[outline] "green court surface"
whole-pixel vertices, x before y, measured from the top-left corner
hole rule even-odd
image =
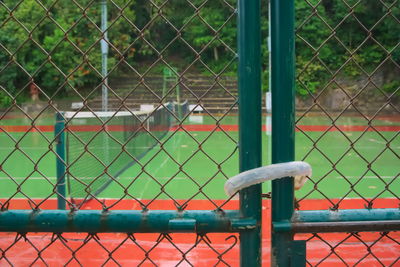
[[[186,118],[185,125],[199,126],[181,130],[173,129],[160,141],[164,143],[162,150],[159,145],[152,149],[118,177],[100,194],[99,198],[175,199],[227,199],[222,187],[226,179],[238,173],[237,126],[237,117],[233,116],[220,117],[202,116],[197,115]],[[374,120],[374,126],[383,126],[379,132],[371,131],[364,131],[362,127],[351,127],[367,125],[366,119],[359,117],[344,117],[334,123],[338,126],[349,126],[342,131],[324,131],[331,123],[330,119],[314,116],[299,119],[298,125],[310,126],[296,132],[296,159],[309,162],[313,168],[312,181],[307,182],[303,188],[297,192],[297,198],[307,197],[313,199],[328,198],[390,198],[395,197],[400,188],[400,169],[399,158],[400,152],[399,119],[383,118]],[[56,165],[54,135],[52,128],[54,124],[54,116],[48,115],[33,121],[39,130],[26,132],[32,124],[31,120],[14,117],[7,117],[0,120],[0,167],[0,198],[55,198],[54,189],[56,182]],[[263,165],[268,164],[270,160],[268,152],[270,133],[264,128],[263,135]],[[213,132],[209,130],[216,129],[216,124],[229,127],[222,127]],[[269,185],[265,184],[264,191],[269,191]]]

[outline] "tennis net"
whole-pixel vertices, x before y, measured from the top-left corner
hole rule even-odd
[[[150,111],[92,112],[68,112],[62,113],[65,119],[66,137],[66,154],[68,191],[72,201],[78,204],[86,201],[98,195],[131,166],[140,160],[150,150],[161,143],[162,139],[166,136],[172,126],[188,113],[187,102],[181,104],[169,103]]]

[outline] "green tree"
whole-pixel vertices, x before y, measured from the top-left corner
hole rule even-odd
[[[12,80],[3,75],[2,80],[8,81],[7,91],[15,94],[15,88],[27,88],[32,79],[39,87],[44,95],[50,96],[54,95],[61,96],[67,93],[78,94],[82,89],[90,87],[94,88],[101,83],[101,62],[100,41],[102,34],[100,27],[101,16],[100,11],[100,1],[83,0],[78,2],[43,0],[39,2],[34,0],[16,1],[7,1],[0,10],[0,19],[3,23],[0,30],[2,54],[0,56],[1,66],[7,66],[5,72],[15,72]],[[110,52],[109,65],[113,66],[117,60],[121,58],[121,54],[115,52],[127,50],[130,40],[126,40],[125,36],[118,33],[125,33],[130,25],[121,20],[115,18],[123,5],[124,15],[132,20],[136,19],[133,10],[134,1],[129,1],[115,0],[110,11],[115,13],[110,17],[111,25],[109,30],[111,48]],[[11,71],[12,65],[18,71]]]
[[[86,88],[98,88],[101,83],[101,65],[100,40],[103,36],[100,27],[100,0],[61,1],[45,0],[11,0],[0,3],[0,75],[0,103],[4,106],[14,99],[5,92],[20,97],[26,94],[29,83],[33,79],[45,95],[79,94]],[[236,0],[217,0],[213,1],[195,0],[188,1],[142,0],[107,0],[108,9],[109,75],[119,75],[123,73],[132,73],[132,68],[139,72],[144,69],[153,71],[168,64],[181,70],[234,73],[237,69],[236,54],[237,23]],[[296,0],[296,65],[298,71],[297,94],[305,96],[318,91],[327,86],[333,74],[352,78],[366,72],[372,73],[376,68],[385,68],[388,85],[384,89],[392,93],[399,87],[390,72],[400,64],[400,37],[396,33],[400,32],[400,8],[396,5],[376,0],[356,1],[328,0]],[[268,22],[267,17],[268,5],[262,2],[262,50],[264,78],[263,87],[268,87],[268,51],[267,42]]]

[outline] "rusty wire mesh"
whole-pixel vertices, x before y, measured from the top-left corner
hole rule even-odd
[[[102,76],[100,45],[104,37],[100,24],[100,1],[74,1],[17,0],[0,2],[0,76],[0,102],[3,106],[0,118],[0,133],[8,145],[1,148],[0,173],[7,192],[0,200],[2,210],[22,208],[36,210],[56,207],[54,199],[58,195],[54,171],[46,165],[56,157],[55,147],[57,142],[52,132],[54,113],[70,109],[70,101],[84,103],[77,110],[95,113],[100,110],[102,85],[109,91],[109,109],[114,112],[129,111],[134,118],[141,104],[151,104],[155,109],[167,108],[169,102],[175,101],[178,86],[181,99],[201,108],[208,128],[206,134],[190,130],[191,121],[197,117],[191,111],[181,118],[175,109],[166,109],[175,122],[166,136],[160,139],[145,127],[151,116],[142,120],[141,129],[157,143],[150,154],[140,159],[126,150],[127,143],[119,140],[107,126],[110,119],[103,120],[96,116],[100,130],[87,139],[81,139],[86,155],[99,160],[98,154],[85,144],[104,136],[122,149],[114,158],[125,157],[135,162],[136,172],[125,182],[108,172],[109,162],[100,162],[113,187],[112,194],[94,195],[89,184],[83,183],[87,190],[84,197],[92,201],[78,204],[65,197],[69,209],[155,209],[166,208],[179,210],[205,208],[210,209],[237,208],[232,201],[219,199],[213,188],[221,188],[224,180],[237,172],[237,134],[228,126],[237,109],[236,80],[231,77],[236,68],[235,26],[236,20],[235,1],[141,1],[108,0],[109,17],[107,32],[109,69],[106,77]],[[399,166],[391,163],[399,160],[399,81],[399,41],[395,34],[399,29],[399,1],[354,1],[350,0],[324,1],[296,1],[297,25],[297,48],[298,136],[297,159],[310,162],[315,170],[313,176],[297,196],[297,204],[301,210],[311,206],[308,199],[318,198],[321,208],[373,208],[399,205]],[[101,235],[77,236],[66,234],[45,237],[22,233],[7,236],[1,248],[1,262],[12,264],[19,254],[14,251],[29,247],[35,256],[27,259],[27,264],[49,261],[50,256],[43,256],[55,242],[68,251],[65,263],[82,264],[81,253],[89,243],[99,246],[104,253],[104,260],[98,265],[118,264],[122,258],[114,256],[129,243],[142,253],[143,263],[158,264],[154,250],[167,244],[178,257],[172,264],[190,264],[190,251],[206,248],[216,261],[211,264],[235,264],[227,260],[237,239],[228,235],[215,238],[227,242],[223,245],[216,245],[204,236],[195,237],[182,248],[175,241],[180,238],[150,235],[143,246],[137,238],[140,234],[120,236]],[[350,240],[363,245],[368,252],[353,263],[372,259],[383,265],[396,265],[399,257],[383,262],[374,250],[374,244],[383,242],[398,248],[397,233],[362,235],[351,233],[340,239],[320,234],[310,236],[309,245],[316,240],[331,251],[325,255],[308,260],[310,265],[323,264],[333,255],[350,265],[338,252]],[[170,70],[176,77],[162,90],[162,68]],[[41,105],[36,102],[26,104],[29,90],[39,90]],[[157,172],[160,162],[173,167],[170,171],[161,174]],[[212,150],[221,142],[226,143],[222,154],[216,155]],[[191,149],[178,158],[173,145],[180,144],[179,150]],[[329,189],[331,180],[340,182],[334,195]],[[314,117],[319,117],[318,131],[308,131],[315,122]],[[326,148],[331,143],[340,144],[334,154]],[[212,10],[220,10],[217,20],[209,18]],[[41,181],[39,195],[31,188],[37,188],[37,180]],[[183,184],[192,190],[173,190]],[[15,118],[23,120],[22,126],[12,123]],[[225,103],[216,103],[215,91]],[[365,149],[366,144],[374,144],[374,151]],[[375,14],[373,20],[367,20],[367,12]],[[147,187],[139,183],[144,179],[149,182]],[[102,243],[104,239],[113,241],[112,245]],[[349,167],[357,166],[357,170],[349,171]],[[201,168],[201,176],[193,168]],[[66,125],[72,124],[72,120],[66,119]],[[371,187],[368,193],[361,187]],[[392,40],[383,34],[393,35]],[[145,197],[143,191],[152,193]],[[222,57],[224,64],[217,64]],[[202,83],[202,90],[195,89]],[[37,239],[46,240],[35,244]],[[167,36],[160,42],[160,36]]]
[[[317,233],[313,234],[301,235],[297,237],[307,241],[307,264],[310,266],[318,266],[335,262],[335,265],[351,266],[371,264],[379,266],[396,266],[399,262],[398,251],[400,247],[398,232],[383,232],[367,233],[358,233],[325,234]]]
[[[223,41],[222,30],[227,23],[234,23],[235,7],[224,1],[219,2],[227,13],[221,22],[211,26],[203,16],[208,8],[207,4],[194,1],[185,3],[191,11],[190,16],[176,25],[170,21],[171,14],[163,14],[163,8],[168,2],[150,2],[150,8],[154,9],[152,17],[138,26],[123,14],[130,6],[130,1],[110,1],[111,22],[107,30],[109,34],[110,58],[118,58],[111,67],[108,76],[113,79],[118,79],[118,75],[132,75],[130,88],[121,90],[111,82],[107,87],[112,95],[109,100],[115,112],[130,110],[133,118],[139,116],[131,110],[137,110],[141,101],[155,105],[155,109],[166,108],[169,116],[178,121],[166,140],[158,140],[154,133],[148,131],[148,135],[154,139],[159,146],[153,157],[157,157],[161,153],[176,165],[177,171],[171,178],[179,174],[192,181],[198,192],[187,197],[185,202],[179,204],[173,196],[166,196],[181,206],[199,194],[206,194],[201,190],[217,175],[227,176],[224,172],[223,164],[236,154],[237,136],[225,130],[220,124],[236,108],[236,92],[230,92],[226,85],[225,72],[232,70],[236,57],[236,52]],[[3,124],[1,132],[8,136],[14,147],[8,154],[20,153],[32,163],[32,173],[36,172],[48,181],[48,187],[55,188],[55,183],[45,173],[41,173],[40,163],[47,154],[55,154],[55,139],[43,133],[46,128],[40,120],[55,112],[62,111],[57,103],[57,94],[68,94],[64,97],[77,97],[83,104],[76,113],[83,111],[93,112],[101,133],[96,133],[87,140],[81,140],[83,147],[104,132],[110,140],[116,138],[105,130],[106,124],[114,118],[101,119],[95,111],[99,110],[99,92],[105,78],[101,78],[99,66],[91,62],[92,53],[100,54],[99,43],[102,37],[99,25],[98,3],[94,1],[74,2],[71,8],[75,13],[71,24],[63,27],[58,23],[54,12],[60,12],[59,1],[32,1],[35,8],[40,8],[41,19],[31,22],[28,28],[17,16],[18,12],[27,1],[15,1],[15,5],[2,3],[3,20],[2,29],[11,23],[22,31],[26,38],[22,43],[2,44],[2,51],[9,59],[1,70],[5,73],[12,65],[23,74],[24,78],[19,81],[22,85],[15,94],[11,94],[6,86],[2,86],[2,92],[7,95],[11,103],[2,113],[3,119],[18,115],[23,116],[27,123],[21,138],[15,138],[9,132],[13,132],[13,127]],[[167,107],[166,100],[173,100],[175,89],[178,85],[181,89],[182,98],[190,98],[192,105],[200,106],[212,127],[210,132],[200,139],[184,128],[189,121],[190,113],[179,119],[173,109]],[[151,72],[156,65],[173,69],[170,65],[172,54],[176,48],[178,42],[181,50],[186,48],[191,59],[188,64],[181,64],[176,83],[168,84],[167,93],[163,96],[157,78]],[[190,155],[179,161],[175,159],[163,144],[174,139],[179,132],[187,136],[196,148]],[[18,100],[18,96],[23,94],[33,81],[46,104],[35,114],[26,112]],[[191,162],[196,155],[201,153],[216,170],[204,183],[199,183],[184,169],[191,164],[206,164],[201,162]],[[21,141],[31,131],[38,133],[48,148],[40,157],[34,159],[19,145]],[[214,37],[199,48],[185,40],[186,29],[190,27],[194,20],[201,23]],[[45,64],[50,66],[59,72],[55,78],[61,84],[51,96],[42,88],[41,81],[34,80]],[[49,51],[44,48],[39,36],[35,36],[35,30],[44,24],[48,25],[51,21],[51,26],[62,33],[57,41],[54,49]],[[207,141],[213,138],[220,133],[228,142],[231,149],[225,158],[217,160],[207,153]],[[134,45],[148,45],[153,58],[144,68],[131,65],[127,54]],[[230,60],[227,65],[214,70],[201,59],[216,42]],[[18,55],[28,42],[30,49],[42,51],[44,58],[40,60],[33,73],[28,72],[25,66],[19,62]],[[66,73],[62,71],[62,61],[57,61],[55,50],[62,44],[67,44],[68,48],[79,55],[79,63]],[[95,42],[80,48],[74,41],[84,36],[74,37],[73,32],[84,19],[84,27],[94,28]],[[85,90],[71,82],[73,76],[84,65],[89,67],[83,71],[90,75],[97,75],[97,83]],[[213,113],[213,106],[207,107],[204,103],[211,91],[216,91],[229,97],[227,107]],[[123,43],[119,43],[120,47],[115,46],[111,34],[113,26],[118,23],[125,24],[132,35],[132,39]],[[167,45],[156,46],[157,39],[151,37],[151,30],[159,34],[161,26],[154,21],[161,20],[165,26],[176,35]],[[192,88],[194,81],[188,81],[195,68],[200,68],[208,74],[205,90],[194,92]],[[139,162],[142,174],[146,172],[152,179],[157,180],[146,168],[151,161]],[[2,170],[12,182],[12,175],[7,175],[6,163],[11,159],[5,158],[2,162]],[[42,202],[38,202],[25,195],[34,207],[39,208]],[[144,118],[139,127],[144,131],[148,118]],[[135,99],[135,96],[142,97],[139,93],[149,95],[150,99]],[[66,119],[66,128],[72,123],[72,119]],[[123,152],[125,143],[118,143]],[[90,149],[86,149],[87,154],[94,154]],[[25,193],[19,188],[14,193]],[[162,187],[160,192],[168,194]],[[55,192],[51,192],[45,199],[50,197]],[[134,162],[136,157],[129,155]],[[22,184],[14,181],[17,186]],[[160,187],[167,185],[159,183]],[[105,172],[108,165],[104,165]],[[100,203],[100,199],[95,200]]]
[[[222,235],[211,234],[207,235],[183,234],[162,234],[78,234],[74,233],[54,234],[35,233],[5,235],[1,241],[2,265],[19,266],[33,265],[60,266],[76,265],[83,266],[121,266],[125,265],[136,266],[157,266],[165,264],[172,266],[200,264],[205,265],[218,265],[229,266],[238,264],[238,250],[236,246],[238,239],[236,235]],[[189,242],[180,242],[184,238]],[[222,245],[222,240],[227,245]]]
[[[399,80],[400,68],[400,44],[397,33],[400,29],[400,18],[399,1],[354,1],[348,0],[326,1],[305,1],[296,1],[296,44],[297,76],[296,89],[298,94],[296,127],[297,133],[296,159],[310,162],[313,167],[313,176],[297,195],[297,208],[302,210],[313,209],[329,209],[398,208],[400,203],[400,145],[399,127],[400,109],[400,84]],[[334,260],[339,265],[376,264],[380,266],[394,266],[399,264],[399,244],[399,237],[397,232],[386,233],[314,234],[306,238],[309,251],[315,244],[325,253],[310,253],[308,259],[309,266],[328,264]]]
[[[0,162],[0,175],[5,189],[0,201],[1,209],[29,209],[36,210],[56,208],[57,186],[55,160],[60,159],[66,167],[65,175],[85,188],[82,202],[70,200],[69,192],[63,197],[69,210],[90,209],[172,209],[176,210],[237,208],[237,204],[223,197],[223,183],[230,176],[237,173],[237,132],[224,124],[236,124],[237,101],[236,68],[236,27],[236,2],[231,0],[219,1],[144,1],[114,0],[106,1],[108,9],[107,39],[101,28],[101,1],[89,0],[58,1],[42,0],[0,1],[0,77],[0,99],[2,106],[0,114],[0,133],[3,140]],[[95,246],[101,255],[98,265],[149,264],[157,265],[172,257],[172,264],[191,264],[191,259],[204,255],[216,259],[210,264],[232,265],[238,260],[228,252],[237,250],[235,235],[218,235],[216,246],[212,237],[192,235],[193,239],[163,235],[97,235],[61,234],[47,235],[20,233],[2,238],[0,262],[11,265],[26,264],[85,264],[85,247]],[[74,116],[65,119],[66,132],[81,143],[82,152],[73,159],[60,158],[56,152],[59,135],[54,136],[54,113],[68,111],[76,101],[75,113],[88,112],[93,114],[96,126],[88,138],[73,132]],[[127,149],[132,138],[122,140],[109,124],[120,112],[127,112],[136,120],[141,116],[138,125],[134,130],[152,140],[152,148],[140,157]],[[87,159],[90,166],[96,160],[102,171],[87,182],[74,175],[72,165]],[[166,135],[158,135],[148,127],[154,113],[163,108],[170,119]],[[114,176],[110,170],[113,163],[123,160],[133,162],[134,171],[121,178]],[[98,145],[97,139],[111,143],[120,151],[107,160],[93,146]],[[101,110],[101,91],[104,86],[108,89],[108,111],[114,113],[105,118],[98,115]],[[108,68],[106,77],[102,75],[101,41],[108,43]],[[105,175],[111,184],[102,194],[96,195],[91,187]],[[180,114],[168,104],[178,100],[192,105],[186,113]],[[62,247],[64,258],[55,263],[51,247]],[[125,261],[126,247],[134,247],[132,257],[135,261]],[[144,116],[137,114],[142,105],[151,105],[152,109]],[[163,88],[163,73],[166,69],[174,78],[167,81]],[[217,20],[209,16],[211,10],[219,10]],[[214,154],[217,143],[223,143],[218,154]],[[30,256],[22,259],[20,253],[26,250]],[[193,108],[202,112],[201,117],[194,113]],[[137,236],[143,237],[145,241],[139,241]],[[206,123],[206,131],[200,127]]]
[[[385,197],[393,198],[399,200],[398,188],[399,168],[394,165],[385,166],[385,160],[392,162],[400,159],[398,147],[399,134],[398,127],[398,119],[400,115],[398,75],[400,68],[398,54],[400,43],[395,36],[391,43],[382,43],[383,34],[397,32],[400,26],[398,2],[377,1],[373,3],[364,3],[360,1],[336,1],[330,5],[324,2],[304,1],[298,11],[297,30],[297,48],[303,53],[298,56],[298,68],[297,87],[309,98],[305,100],[299,99],[298,108],[297,130],[306,141],[304,147],[299,147],[297,157],[304,160],[318,157],[318,175],[310,179],[312,185],[303,197],[318,192],[319,196],[327,200],[333,209],[337,209],[345,198],[350,197],[361,198],[366,206],[372,207],[375,199]],[[330,200],[330,196],[320,190],[319,185],[336,175],[344,180],[346,187],[335,200]],[[357,190],[357,185],[364,182],[370,176],[376,177],[379,182],[376,194],[367,197]],[[303,127],[312,116],[320,116],[318,134],[312,135]],[[318,21],[318,26],[323,27],[324,31],[314,33],[311,41],[302,37],[310,31],[311,20]],[[335,155],[323,149],[330,141],[335,140],[339,153]],[[351,174],[354,179],[350,179],[345,165],[360,165],[359,171]],[[361,16],[367,7],[370,13],[375,7],[372,21],[366,22],[366,18]],[[373,61],[364,55],[367,50],[369,54],[375,50],[380,51]],[[377,144],[375,152],[362,147],[368,144]],[[331,12],[339,10],[343,13],[329,18],[328,10]],[[348,40],[355,31],[360,35],[354,40]],[[381,165],[388,169],[384,177]],[[323,49],[330,49],[330,53],[324,53]],[[349,34],[349,27],[355,28]]]

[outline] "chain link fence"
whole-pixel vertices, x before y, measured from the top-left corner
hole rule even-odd
[[[38,234],[17,234],[9,237],[7,243],[2,241],[2,264],[12,266],[38,265],[53,266],[67,265],[90,266],[126,265],[137,266],[156,266],[167,264],[172,266],[187,265],[218,265],[233,266],[238,264],[239,250],[235,247],[239,239],[235,236],[229,236],[226,241],[220,237],[216,237],[212,234],[200,236],[184,234],[173,234],[169,235],[159,234],[127,234],[118,236],[107,234],[59,234],[47,235],[40,233]],[[214,244],[220,242],[222,239],[223,243]]]
[[[0,204],[2,212],[24,210],[39,215],[47,209],[65,208],[69,216],[91,209],[86,221],[76,222],[88,226],[80,229],[84,234],[54,230],[53,234],[39,233],[28,226],[22,227],[14,233],[1,233],[0,250],[0,265],[84,265],[88,266],[131,265],[237,265],[239,260],[238,233],[206,233],[189,234],[169,233],[104,233],[88,230],[97,223],[88,219],[97,209],[104,216],[115,210],[136,210],[138,216],[151,216],[153,210],[170,210],[180,214],[193,210],[213,210],[224,216],[224,209],[238,209],[238,201],[225,198],[223,185],[227,178],[238,173],[237,85],[235,77],[237,70],[237,13],[236,1],[173,1],[111,0],[107,1],[87,0],[60,1],[46,0],[15,0],[0,2],[0,134],[1,141],[0,174],[1,191]],[[224,105],[207,105],[221,100]],[[193,223],[190,218],[182,223]]]
[[[3,227],[0,242],[0,263],[6,265],[239,265],[239,229],[251,221],[240,221],[238,201],[226,197],[223,191],[223,182],[239,172],[238,94],[237,90],[238,48],[236,43],[238,36],[237,1],[226,0],[214,1],[74,0],[69,2],[53,0],[13,0],[0,2],[0,203]],[[400,28],[399,1],[295,0],[296,26],[296,159],[309,162],[313,167],[313,175],[296,195],[296,207],[299,211],[314,210],[344,211],[348,209],[378,211],[382,208],[399,208],[400,110],[400,45],[398,35]],[[399,233],[394,231],[368,232],[353,229],[350,233],[328,233],[296,234],[294,239],[307,241],[307,264],[313,266],[334,263],[345,265],[374,264],[393,267],[399,263]],[[253,88],[253,82],[260,77],[256,76],[241,79],[246,88]],[[269,26],[264,19],[260,27],[265,33]],[[44,211],[53,210],[53,224]],[[263,42],[262,53],[267,57],[267,42]],[[245,53],[260,49],[246,46]],[[262,11],[265,16],[267,6],[262,4]],[[263,65],[267,77],[268,63]]]
[[[315,209],[337,211],[348,209],[360,209],[399,208],[400,169],[398,164],[400,159],[400,79],[400,41],[396,33],[400,31],[400,6],[398,1],[307,1],[296,1],[296,58],[297,70],[296,89],[298,94],[296,127],[297,133],[296,158],[310,163],[314,169],[313,176],[297,195],[296,209],[303,210]],[[313,254],[306,259],[309,266],[323,266],[333,261],[340,265],[348,266],[370,264],[378,266],[395,266],[399,264],[399,232],[389,231],[371,233],[363,232],[361,224],[357,232],[329,234],[316,233],[307,235],[301,234],[296,235],[296,239],[307,240],[308,253]],[[321,250],[317,253],[312,251],[317,247]]]

